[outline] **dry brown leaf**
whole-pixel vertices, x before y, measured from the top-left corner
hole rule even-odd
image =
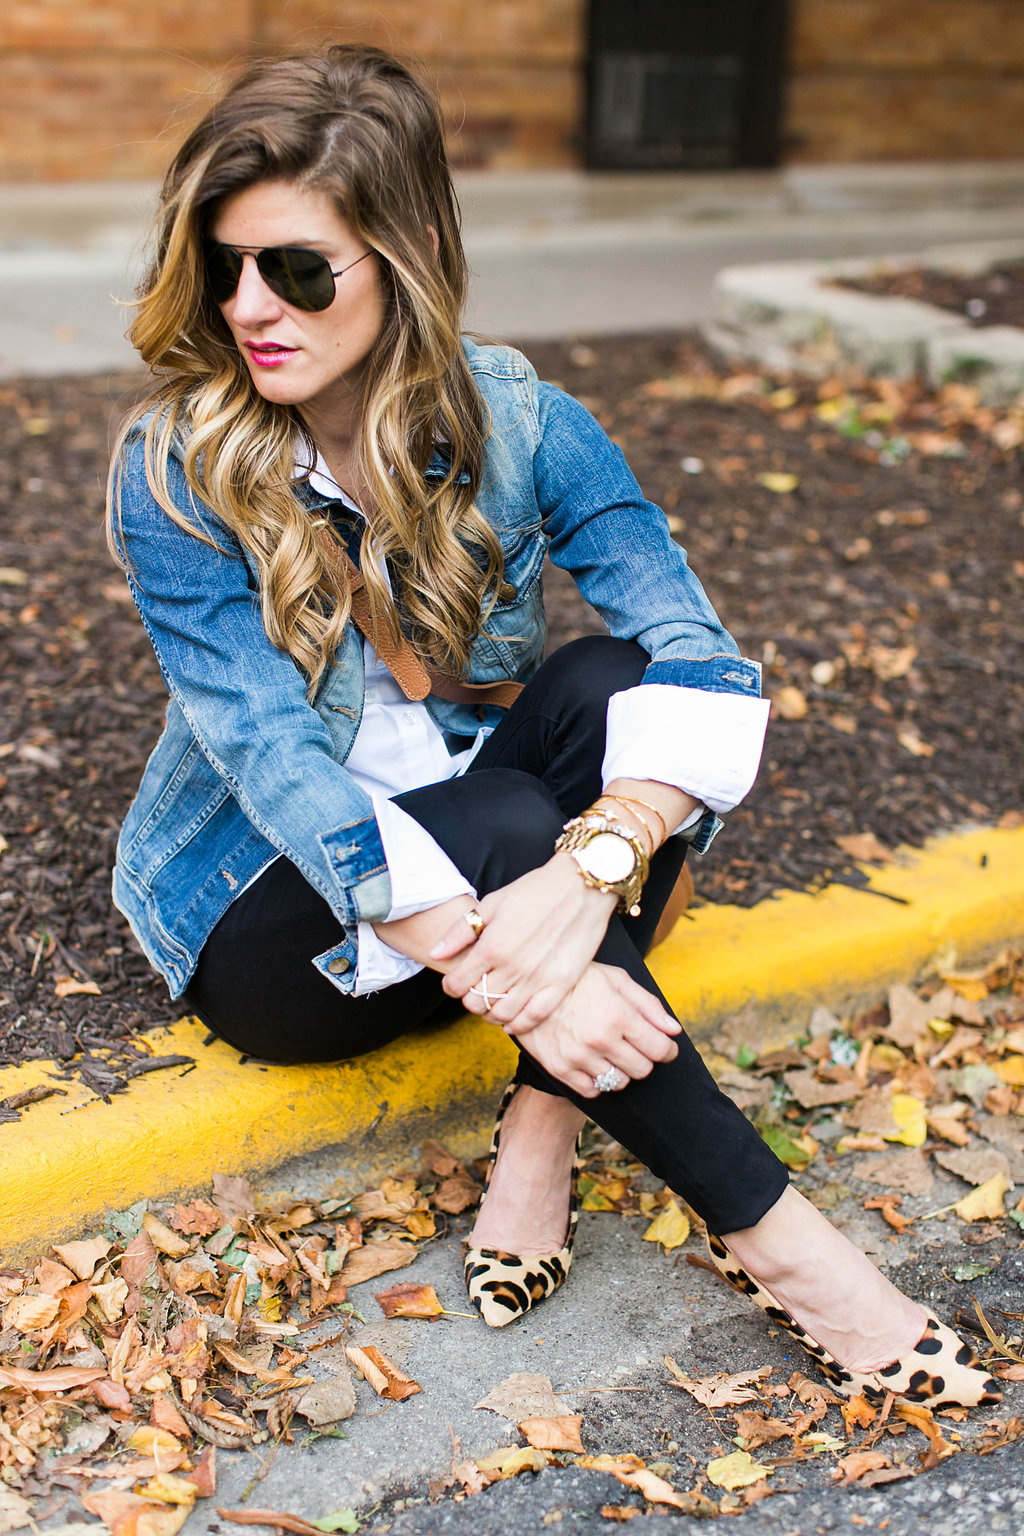
[[[148,1234],[141,1230],[130,1242],[122,1256],[120,1270],[122,1278],[132,1287],[141,1287],[146,1281],[158,1260],[156,1250]]]
[[[189,1427],[170,1398],[165,1394],[155,1394],[150,1411],[150,1423],[156,1428],[167,1432],[180,1439],[186,1439],[190,1432]]]
[[[922,1001],[908,986],[900,984],[890,987],[888,995],[889,1023],[882,1033],[899,1046],[910,1049],[927,1030],[929,1019],[935,1017],[930,1004]]]
[[[481,1187],[465,1170],[461,1169],[449,1177],[445,1178],[431,1197],[431,1203],[437,1209],[448,1214],[458,1214],[478,1203],[481,1195]]]
[[[794,722],[802,719],[807,715],[808,707],[806,696],[798,687],[787,685],[778,689],[771,697],[772,711],[783,719]]]
[[[93,980],[82,980],[69,975],[58,976],[54,988],[55,995],[60,999],[80,995],[101,995],[101,988]]]
[[[851,858],[860,862],[892,862],[894,858],[893,852],[881,842],[873,831],[839,836],[833,838],[837,845]]]
[[[374,1346],[368,1345],[362,1348],[355,1346],[346,1346],[345,1353],[354,1368],[362,1374],[378,1395],[399,1402],[422,1391],[421,1385],[402,1372]]]
[[[352,1287],[387,1272],[406,1267],[413,1262],[419,1251],[415,1244],[398,1237],[389,1237],[376,1241],[368,1242],[348,1254],[341,1272],[336,1278],[347,1287]]]
[[[976,1147],[950,1152],[938,1151],[933,1154],[934,1161],[966,1182],[976,1186],[985,1184],[999,1174],[1007,1181],[1006,1188],[1011,1188],[1009,1159],[994,1147]]]
[[[0,1366],[0,1384],[20,1387],[35,1393],[59,1393],[95,1383],[106,1376],[106,1370],[102,1367],[57,1366],[44,1370],[34,1370],[22,1367]]]
[[[841,1412],[848,1436],[857,1428],[869,1428],[877,1416],[877,1410],[863,1396],[857,1395],[841,1405]]]
[[[770,1417],[760,1410],[741,1410],[733,1415],[738,1434],[744,1442],[743,1449],[753,1450],[762,1445],[772,1443],[780,1439],[792,1437],[797,1433],[795,1425],[786,1420]]]
[[[544,1374],[517,1372],[502,1381],[475,1405],[475,1409],[491,1411],[517,1424],[528,1418],[558,1418],[568,1416],[572,1410],[554,1394],[551,1379]]]
[[[279,1531],[287,1531],[297,1536],[324,1536],[318,1527],[302,1518],[289,1513],[264,1509],[232,1510],[217,1506],[216,1512],[220,1517],[231,1522],[247,1525],[267,1526]]]
[[[179,1232],[189,1235],[204,1237],[211,1235],[223,1225],[223,1214],[207,1201],[197,1199],[187,1203],[174,1206],[169,1214],[169,1225]]]
[[[915,1148],[905,1151],[867,1158],[855,1163],[852,1171],[855,1178],[881,1185],[888,1191],[910,1196],[924,1196],[930,1194],[934,1187],[934,1178],[927,1157]]]
[[[758,1398],[763,1393],[751,1383],[763,1383],[770,1374],[771,1367],[736,1373],[717,1373],[705,1378],[690,1379],[686,1377],[673,1357],[665,1356],[665,1363],[674,1377],[673,1384],[707,1407],[714,1408],[736,1405]]]
[[[809,1109],[842,1103],[858,1097],[863,1089],[857,1081],[826,1083],[819,1080],[812,1068],[784,1072],[783,1076],[786,1087],[802,1108]]]
[[[603,1518],[619,1523],[625,1523],[642,1513],[640,1509],[632,1506],[616,1505],[607,1504],[600,1507],[600,1513]]]
[[[575,1464],[586,1469],[610,1473],[626,1486],[633,1487],[640,1491],[648,1502],[663,1504],[682,1509],[691,1509],[692,1496],[679,1493],[664,1479],[647,1469],[639,1457],[627,1454],[622,1456],[602,1455],[579,1457]]]
[[[375,1297],[388,1320],[397,1317],[427,1319],[435,1319],[443,1315],[444,1311],[432,1285],[407,1282],[399,1283],[380,1293],[375,1293]]]
[[[9,1532],[22,1529],[31,1523],[33,1516],[32,1506],[26,1499],[12,1489],[0,1484],[0,1536],[5,1536]]]
[[[4,1329],[11,1329],[23,1333],[36,1332],[47,1327],[55,1321],[60,1308],[59,1297],[31,1293],[13,1297],[8,1303],[4,1311],[2,1325]]]
[[[890,1457],[877,1450],[858,1450],[840,1458],[837,1463],[837,1470],[844,1485],[850,1485],[861,1481],[867,1473],[884,1468],[890,1468],[893,1464]]]
[[[357,1409],[354,1383],[347,1371],[314,1383],[306,1388],[295,1401],[294,1410],[315,1426],[335,1423],[351,1417]]]
[[[518,1428],[532,1447],[540,1450],[572,1452],[582,1454],[584,1449],[581,1439],[582,1415],[571,1414],[555,1417],[538,1417],[526,1418],[519,1423]]]
[[[801,1402],[808,1406],[816,1408],[842,1403],[844,1399],[823,1384],[815,1381],[799,1371],[793,1371],[787,1383],[788,1389],[796,1395]]]
[[[901,1234],[913,1225],[913,1218],[906,1217],[900,1213],[898,1208],[901,1202],[900,1196],[890,1194],[872,1198],[864,1201],[864,1210],[878,1209],[887,1223]]]
[[[904,1402],[896,1402],[894,1409],[897,1416],[922,1432],[929,1441],[931,1448],[941,1460],[955,1453],[959,1447],[944,1440],[940,1426],[935,1421],[931,1410],[919,1404]]]
[[[478,1459],[475,1465],[486,1480],[485,1485],[497,1481],[510,1479],[526,1471],[536,1473],[553,1462],[552,1453],[542,1451],[530,1446],[497,1451],[486,1457]]]
[[[69,1268],[46,1257],[35,1269],[33,1275],[36,1285],[41,1292],[47,1295],[57,1296],[75,1281],[75,1276]]]
[[[212,1204],[229,1219],[236,1217],[249,1218],[255,1213],[256,1203],[250,1182],[246,1177],[214,1173],[212,1177]]]
[[[79,1280],[87,1280],[91,1278],[98,1264],[109,1255],[112,1244],[104,1239],[98,1237],[91,1239],[73,1242],[61,1245],[54,1245],[54,1249],[63,1264],[73,1271]]]

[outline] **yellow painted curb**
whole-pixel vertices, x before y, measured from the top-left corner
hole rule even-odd
[[[74,1079],[60,1084],[67,1092],[32,1105],[17,1123],[0,1124],[0,1262],[17,1262],[49,1243],[97,1224],[105,1209],[123,1208],[145,1195],[156,1200],[207,1186],[212,1172],[263,1174],[296,1156],[332,1148],[320,1166],[341,1193],[368,1169],[402,1161],[423,1135],[436,1135],[461,1156],[482,1150],[493,1104],[514,1063],[515,1049],[499,1029],[466,1017],[449,1026],[414,1032],[377,1052],[341,1065],[285,1068],[240,1063],[236,1053],[218,1042],[205,1047],[203,1027],[190,1019],[143,1037],[155,1052],[194,1056],[196,1068],[143,1075],[105,1105]],[[870,997],[892,981],[909,978],[947,940],[965,957],[1024,936],[1024,834],[1023,830],[973,832],[938,840],[871,875],[871,889],[900,898],[899,902],[838,886],[814,895],[788,892],[751,910],[707,906],[682,923],[652,957],[652,971],[685,1024],[699,1038],[724,1016],[753,1001],[778,1025],[803,1026],[810,1005]],[[58,1063],[34,1062],[0,1071],[0,1099],[38,1085],[58,1082]]]

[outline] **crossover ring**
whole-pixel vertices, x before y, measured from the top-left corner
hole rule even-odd
[[[491,993],[488,988],[488,977],[489,973],[485,971],[479,982],[473,985],[468,991],[478,993],[484,1001],[485,1011],[489,1011],[496,1001],[509,995],[508,991]]]

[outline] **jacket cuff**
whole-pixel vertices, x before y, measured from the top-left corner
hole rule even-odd
[[[717,656],[702,660],[669,658],[652,662],[645,672],[640,684],[663,684],[686,687],[717,693],[736,693],[742,696],[758,698],[761,692],[761,668],[759,663],[747,659],[728,656]]]

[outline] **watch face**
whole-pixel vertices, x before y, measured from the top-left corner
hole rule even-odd
[[[583,869],[600,880],[612,884],[628,879],[633,872],[637,861],[635,851],[625,838],[613,832],[597,832],[575,856]]]

